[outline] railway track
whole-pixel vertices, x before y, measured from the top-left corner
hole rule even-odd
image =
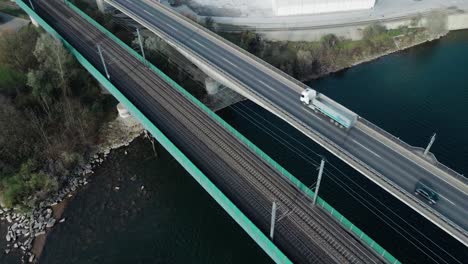
[[[209,116],[116,43],[64,5],[62,1],[52,0],[36,2],[36,11],[48,20],[58,31],[102,72],[102,67],[95,43],[100,43],[104,50],[112,82],[156,124],[177,146],[181,146],[187,156],[213,180],[220,189],[265,233],[269,230],[270,209],[273,201],[277,201],[280,212],[289,214],[276,224],[275,242],[290,257],[300,263],[379,263],[383,262],[321,210],[311,206],[311,199],[303,194],[277,171],[250,150],[247,146],[232,135]]]

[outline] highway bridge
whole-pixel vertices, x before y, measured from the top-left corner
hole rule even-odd
[[[155,0],[104,0],[166,41],[217,81],[235,90],[244,96],[270,111],[296,128],[364,175],[467,246],[468,246],[468,210],[467,206],[468,196],[468,186],[466,178],[441,164],[423,156],[421,151],[403,142],[361,117],[354,128],[348,131],[338,128],[322,116],[307,109],[299,101],[300,94],[306,86],[261,60],[244,51],[194,22],[178,14]],[[414,194],[416,184],[421,181],[429,185],[439,194],[440,200],[437,204],[432,206]]]
[[[54,36],[62,40],[64,44],[87,70],[135,115],[156,138],[207,191],[247,232],[277,263],[381,263],[400,263],[386,251],[375,251],[376,243],[367,238],[369,245],[364,243],[365,234],[356,232],[357,228],[348,223],[346,230],[341,223],[348,221],[342,216],[338,219],[332,208],[320,199],[317,206],[312,205],[311,192],[259,150],[165,75],[138,56],[135,52],[66,1],[60,0],[31,0],[26,3],[21,0],[17,0],[18,4],[38,23]],[[277,219],[274,231],[274,239],[269,240],[265,234],[270,231],[272,203],[277,204]]]

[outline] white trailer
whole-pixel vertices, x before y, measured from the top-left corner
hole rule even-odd
[[[305,89],[301,94],[300,101],[302,102],[314,111],[319,112],[330,118],[330,121],[339,126],[347,129],[348,130],[353,127],[358,118],[357,114],[353,112],[329,98],[322,94],[317,93],[316,91],[310,88]]]

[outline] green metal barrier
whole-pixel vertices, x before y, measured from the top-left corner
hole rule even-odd
[[[119,39],[112,33],[98,23],[73,4],[67,1],[68,5],[90,23],[97,27],[104,33],[118,43],[138,59],[149,66],[156,73],[194,103],[201,108],[224,127],[233,134],[262,158],[276,169],[281,172],[281,174],[291,181],[296,187],[313,198],[314,192],[305,185],[265,153],[254,144],[221,118],[183,88],[171,79],[152,64],[145,60],[141,55]],[[350,230],[366,244],[387,260],[388,262],[393,264],[400,263],[397,259],[379,245],[367,235],[322,199],[319,196],[318,203],[322,208],[330,213],[339,222],[346,228]]]
[[[240,211],[238,207],[227,198],[186,156],[148,119],[103,75],[85,58],[27,5],[21,0],[16,0],[17,4],[22,8],[34,19],[49,33],[62,41],[64,45],[88,71],[126,107],[160,143],[193,177],[218,203],[247,233],[275,262],[288,264],[292,263],[273,243],[265,234]]]
[[[62,40],[67,48],[75,55],[80,63],[123,104],[125,105],[130,112],[140,120],[147,130],[151,132],[158,140],[179,162],[230,215],[260,246],[276,263],[292,263],[232,202],[171,142],[114,86],[78,52],[21,0],[16,0],[19,5],[29,14],[39,22],[48,32]],[[157,74],[195,104],[202,109],[245,144],[253,151],[288,179],[299,189],[311,197],[315,193],[270,157],[221,118],[169,77],[152,64],[147,61],[138,53],[106,29],[69,1],[65,0],[68,6],[93,25],[124,48],[136,58],[147,65]],[[317,204],[330,214],[346,228],[352,232],[366,244],[390,263],[394,264],[401,263],[393,256],[327,203],[319,197]]]

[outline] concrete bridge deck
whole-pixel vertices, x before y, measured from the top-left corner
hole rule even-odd
[[[304,194],[269,163],[260,157],[242,141],[227,130],[218,122],[143,63],[129,53],[121,46],[69,8],[62,0],[33,1],[35,11],[84,57],[103,73],[105,73],[96,44],[102,48],[111,82],[150,120],[204,172],[263,232],[268,232],[270,221],[270,209],[273,201],[277,201],[279,208],[278,215],[288,212],[288,216],[277,222],[275,234],[275,244],[294,261],[300,263],[383,263],[383,260],[348,232],[338,223],[318,207],[312,207],[310,197]]]
[[[434,164],[418,156],[411,147],[362,118],[355,127],[348,131],[341,130],[319,115],[310,111],[299,102],[300,92],[305,88],[303,84],[198,25],[153,0],[132,1],[126,0],[105,0],[110,4],[164,39],[212,77],[278,116],[299,130],[351,166],[464,244],[468,246],[468,211],[466,206],[468,199],[468,186],[465,178],[440,164]],[[441,198],[437,205],[431,206],[413,194],[417,183],[422,180],[430,183]]]

